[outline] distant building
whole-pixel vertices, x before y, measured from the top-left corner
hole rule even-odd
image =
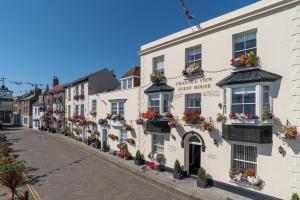
[[[3,125],[9,125],[9,126],[13,124],[13,96],[12,98],[13,92],[11,91],[6,87],[5,86],[3,81],[3,84],[0,89],[0,124],[2,121]]]
[[[42,129],[40,128],[45,125],[43,123],[44,115],[44,111],[45,107],[44,102],[44,96],[42,95],[40,95],[38,99],[33,103],[32,108],[33,106],[32,113],[32,128],[35,129]]]

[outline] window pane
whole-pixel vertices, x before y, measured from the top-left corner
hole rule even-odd
[[[128,79],[128,89],[131,88],[132,88],[132,78]]]
[[[125,79],[126,80],[122,80],[122,89],[127,89],[127,80]]]
[[[163,109],[163,112],[168,112],[169,110],[170,98],[168,94],[164,94],[163,97],[164,97],[163,102],[163,107],[164,105]]]
[[[256,50],[257,49],[250,49],[246,51],[246,55],[252,52],[255,54],[253,55],[257,55]]]
[[[232,105],[232,110],[231,108],[232,111],[230,112],[235,113],[243,113],[243,105]]]
[[[252,33],[245,35],[246,43],[246,47],[247,49],[251,48],[256,47],[256,33]]]
[[[239,58],[241,55],[245,55],[246,54],[245,51],[238,51],[240,52],[235,52],[235,58]]]
[[[246,93],[244,96],[244,103],[255,103],[255,93]]]
[[[244,36],[238,36],[240,37],[235,37],[234,40],[235,47],[235,51],[238,51],[243,50],[245,46],[244,45]]]
[[[255,104],[245,104],[244,107],[244,112],[242,113],[248,113],[255,114],[256,112],[255,113],[256,109],[255,108]]]
[[[162,73],[163,75],[164,71],[164,56],[159,56],[161,57],[154,58],[154,62],[153,71],[155,72]]]

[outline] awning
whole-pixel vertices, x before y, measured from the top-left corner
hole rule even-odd
[[[174,88],[164,83],[160,84],[154,84],[152,85],[143,92],[147,94],[151,93],[164,92],[170,92],[174,91]]]
[[[226,85],[230,85],[246,83],[261,82],[272,82],[282,78],[282,76],[269,72],[265,71],[261,69],[254,69],[250,70],[247,70],[234,72],[230,75],[225,78],[216,84],[217,85],[221,87]]]

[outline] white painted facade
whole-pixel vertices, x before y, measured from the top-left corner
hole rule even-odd
[[[42,123],[42,119],[40,118],[44,116],[44,113],[42,109],[41,111],[41,106],[39,105],[33,105],[32,116],[32,128],[38,130],[40,127],[41,129]]]

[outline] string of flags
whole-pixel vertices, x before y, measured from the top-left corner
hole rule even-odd
[[[37,83],[27,82],[13,81],[6,81],[10,83],[10,84],[14,84],[19,86],[20,85],[29,85],[33,87],[38,87],[38,86],[42,87],[43,85],[44,84]]]
[[[195,19],[195,16],[191,14],[191,13],[187,8],[185,3],[184,0],[179,0],[181,1],[181,5],[185,15],[186,15],[187,19],[190,20]]]

